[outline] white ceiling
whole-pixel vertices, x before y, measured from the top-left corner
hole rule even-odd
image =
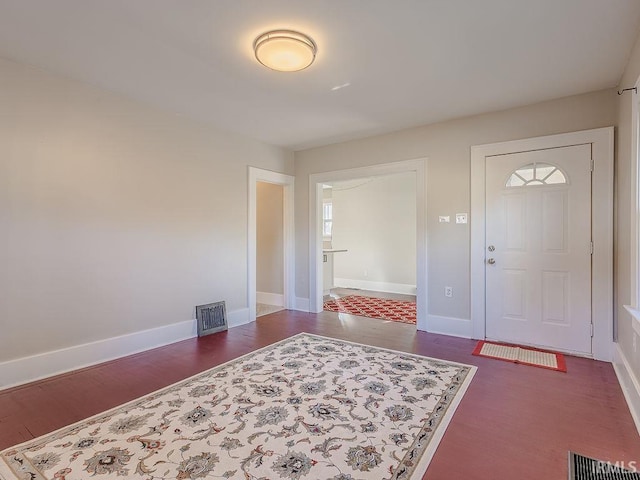
[[[0,56],[42,67],[238,133],[296,150],[399,129],[616,86],[640,27],[640,0],[0,0]],[[271,28],[298,29],[314,37],[319,49],[316,62],[307,70],[289,74],[270,71],[255,62],[251,47],[254,37]],[[337,90],[331,88],[346,83],[351,85]]]

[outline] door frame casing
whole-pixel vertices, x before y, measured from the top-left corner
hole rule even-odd
[[[396,173],[416,172],[416,283],[417,330],[428,330],[427,297],[427,242],[426,227],[427,223],[426,214],[427,210],[426,181],[427,177],[426,168],[427,157],[417,159],[387,163],[319,173],[309,175],[309,312],[318,313],[323,310],[322,255],[322,183],[388,175]]]
[[[614,130],[613,126],[596,129],[475,146],[471,147],[471,216],[470,289],[472,334],[474,339],[486,339],[486,280],[485,276],[486,244],[486,163],[491,157],[501,155],[584,144],[591,144],[593,165],[592,184],[592,236],[593,246],[591,283],[592,293],[591,313],[593,326],[592,355],[596,360],[611,361],[613,349],[613,176]]]
[[[293,309],[295,304],[295,256],[294,233],[294,177],[292,176],[255,167],[248,166],[248,250],[247,297],[249,313],[249,322],[256,321],[257,273],[257,183],[262,182],[283,186],[283,272],[284,276],[283,287],[284,309]]]

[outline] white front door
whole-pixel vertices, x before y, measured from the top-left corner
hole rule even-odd
[[[591,144],[580,145],[493,156],[486,159],[486,337],[491,340],[530,345],[591,355]]]

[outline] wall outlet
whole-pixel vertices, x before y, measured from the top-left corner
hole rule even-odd
[[[457,213],[455,217],[456,219],[456,224],[466,224],[467,222],[467,213]]]
[[[451,286],[445,286],[445,297],[447,297],[451,298],[453,295],[453,291]]]
[[[363,276],[366,277],[368,277],[368,270],[364,270],[363,272]]]

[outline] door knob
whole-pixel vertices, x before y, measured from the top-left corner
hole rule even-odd
[[[488,251],[492,252],[495,251],[495,246],[493,245],[489,245],[488,247]]]
[[[495,259],[493,258],[489,258],[487,261],[488,264],[493,265],[496,263]]]

